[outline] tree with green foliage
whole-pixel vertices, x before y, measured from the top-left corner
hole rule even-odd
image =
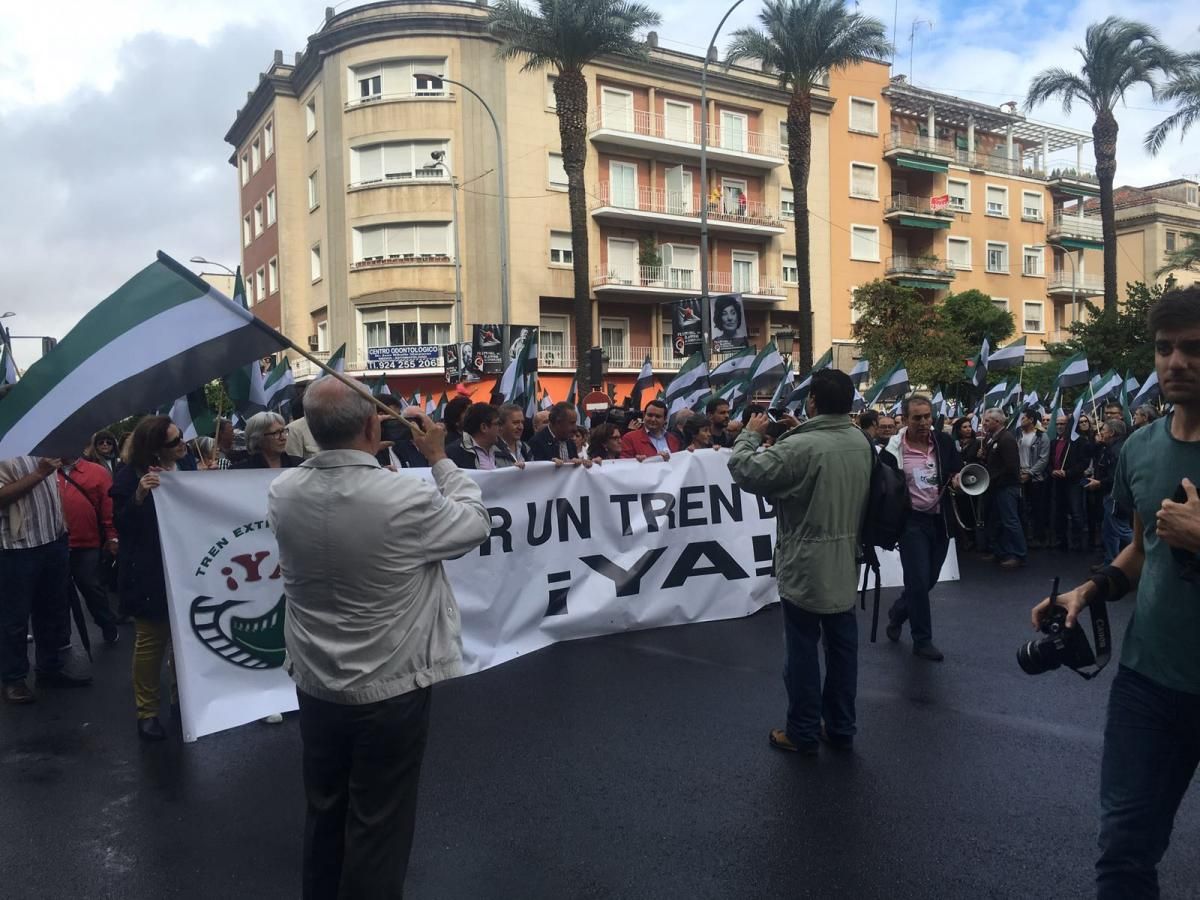
[[[941,308],[926,301],[917,290],[882,280],[877,280],[856,288],[852,304],[858,316],[852,331],[875,373],[886,371],[898,360],[904,359],[912,385],[951,384],[960,380],[965,358],[971,353],[964,338],[956,332],[947,332]]]
[[[1130,372],[1143,381],[1154,369],[1153,336],[1148,331],[1147,314],[1151,306],[1161,298],[1164,292],[1175,287],[1174,279],[1168,278],[1165,284],[1149,286],[1141,282],[1126,284],[1126,302],[1114,314],[1102,311],[1090,301],[1085,301],[1089,314],[1084,320],[1071,323],[1069,327],[1071,338],[1063,344],[1054,345],[1050,348],[1052,356],[1059,361],[1077,353],[1085,353],[1092,371],[1106,371],[1111,368],[1123,373]]]
[[[960,336],[969,350],[968,355],[974,355],[986,337],[991,348],[995,349],[1012,336],[1015,330],[1015,322],[1010,312],[997,306],[990,296],[976,289],[972,289],[955,294],[949,294],[940,303],[941,315],[946,333]]]
[[[1191,53],[1179,58],[1179,69],[1176,74],[1160,91],[1157,98],[1161,102],[1177,102],[1178,109],[1148,132],[1144,140],[1145,147],[1151,155],[1157,155],[1171,131],[1178,130],[1181,142],[1191,127],[1200,121],[1200,53]]]
[[[788,136],[788,167],[794,195],[794,230],[799,293],[799,372],[808,371],[813,363],[812,308],[808,190],[812,145],[812,97],[814,88],[823,88],[826,75],[865,61],[890,61],[893,49],[886,37],[886,26],[878,19],[851,11],[842,0],[765,0],[759,16],[760,28],[748,27],[735,30],[727,50],[726,67],[748,58],[760,61],[763,71],[777,73],[780,88],[790,93],[786,127]]]
[[[583,69],[599,57],[609,55],[646,57],[646,44],[636,36],[640,30],[659,24],[661,15],[645,4],[623,0],[536,0],[537,11],[528,10],[520,0],[498,0],[490,11],[489,28],[501,41],[499,54],[502,59],[524,58],[523,71],[536,71],[550,67],[558,72],[554,87],[563,166],[567,176],[573,259],[574,293],[573,313],[576,339],[576,375],[579,385],[591,383],[586,364],[593,337],[588,242],[587,189],[583,178],[587,155],[588,88]]]

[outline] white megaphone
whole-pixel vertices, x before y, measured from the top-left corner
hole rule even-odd
[[[962,492],[971,497],[979,496],[985,493],[989,485],[990,477],[986,468],[980,464],[972,463],[963,467],[959,474],[959,485]]]

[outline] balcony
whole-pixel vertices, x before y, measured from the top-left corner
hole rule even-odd
[[[1054,214],[1052,221],[1048,226],[1046,240],[1050,243],[1069,249],[1103,249],[1103,239],[1102,224],[1099,217],[1067,214],[1058,209]]]
[[[1072,166],[1054,166],[1046,176],[1047,184],[1052,193],[1069,197],[1086,199],[1100,196],[1098,179],[1094,172],[1088,169]]]
[[[627,347],[604,347],[609,371],[639,372],[648,354],[651,358],[652,365],[656,373],[676,373],[687,359],[675,357],[672,347],[625,346]],[[539,346],[539,369],[545,371],[574,371],[576,364],[575,347],[549,348],[544,341]],[[709,363],[711,369],[732,354],[712,354]]]
[[[902,168],[931,172],[946,172],[950,163],[956,162],[957,151],[953,142],[924,136],[910,132],[894,131],[884,137],[884,157]]]
[[[644,187],[626,191],[612,189],[610,183],[602,183],[592,191],[597,200],[591,214],[597,219],[641,224],[654,223],[699,230],[701,197],[698,193],[680,192]],[[718,202],[709,204],[708,217],[709,232],[765,238],[784,234],[786,230],[776,211],[758,201],[749,201],[743,209],[727,197]]]
[[[1099,296],[1103,294],[1104,288],[1103,277],[1098,275],[1082,274],[1075,276],[1073,285],[1073,272],[1066,270],[1057,270],[1048,275],[1046,288],[1048,294],[1070,297],[1073,293],[1079,297]]]
[[[883,220],[897,227],[929,229],[949,229],[954,218],[954,213],[947,207],[933,209],[932,198],[902,194],[891,194],[885,201]]]
[[[677,297],[692,297],[700,295],[700,273],[692,270],[654,266],[638,266],[634,271],[610,270],[607,274],[594,277],[591,282],[596,295],[627,293]],[[745,283],[728,272],[709,272],[709,294],[741,293],[746,299],[759,299],[775,302],[784,300],[786,295],[782,284],[758,278],[749,283]]]
[[[349,183],[346,188],[348,192],[371,188],[419,183],[449,184],[449,179],[443,169],[437,168],[422,167],[409,171],[387,173],[375,178],[371,178]]]
[[[594,143],[652,152],[666,150],[674,155],[700,160],[701,123],[695,121],[669,120],[663,115],[646,111],[602,110],[589,123],[589,137]],[[760,132],[724,132],[719,125],[708,127],[708,160],[752,168],[771,169],[782,165],[786,159],[786,152],[776,137]]]
[[[387,256],[369,257],[351,263],[351,271],[357,271],[387,267],[403,267],[427,265],[453,265],[453,260],[449,255],[425,253],[419,254],[407,253],[409,254],[394,254]]]
[[[921,289],[939,289],[947,287],[955,277],[955,269],[948,261],[932,256],[892,256],[887,259],[885,269],[885,277],[899,285]]]

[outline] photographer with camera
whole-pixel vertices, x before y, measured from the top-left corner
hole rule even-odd
[[[1106,602],[1115,601],[1137,586],[1135,611],[1125,635],[1119,671],[1113,681],[1108,705],[1101,776],[1100,856],[1096,864],[1098,898],[1158,897],[1157,864],[1167,849],[1176,811],[1200,763],[1200,559],[1200,497],[1192,480],[1200,471],[1200,286],[1167,292],[1150,310],[1147,323],[1154,338],[1155,366],[1164,399],[1174,404],[1174,412],[1138,430],[1126,441],[1113,475],[1113,501],[1133,511],[1133,540],[1110,565],[1069,593],[1045,599],[1032,610],[1033,625],[1048,633],[1061,620],[1066,629],[1066,649],[1082,634],[1075,622],[1080,612],[1091,604],[1094,621]],[[1059,664],[1055,658],[1040,670]]]

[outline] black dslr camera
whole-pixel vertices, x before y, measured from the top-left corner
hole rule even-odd
[[[1059,578],[1054,578],[1050,606],[1039,628],[1045,637],[1030,641],[1017,650],[1017,660],[1022,670],[1029,675],[1038,675],[1065,665],[1086,679],[1095,678],[1109,661],[1111,654],[1111,635],[1105,602],[1101,600],[1088,606],[1096,649],[1094,653],[1086,635],[1078,624],[1070,627],[1066,626],[1067,610],[1056,603],[1058,594]]]

